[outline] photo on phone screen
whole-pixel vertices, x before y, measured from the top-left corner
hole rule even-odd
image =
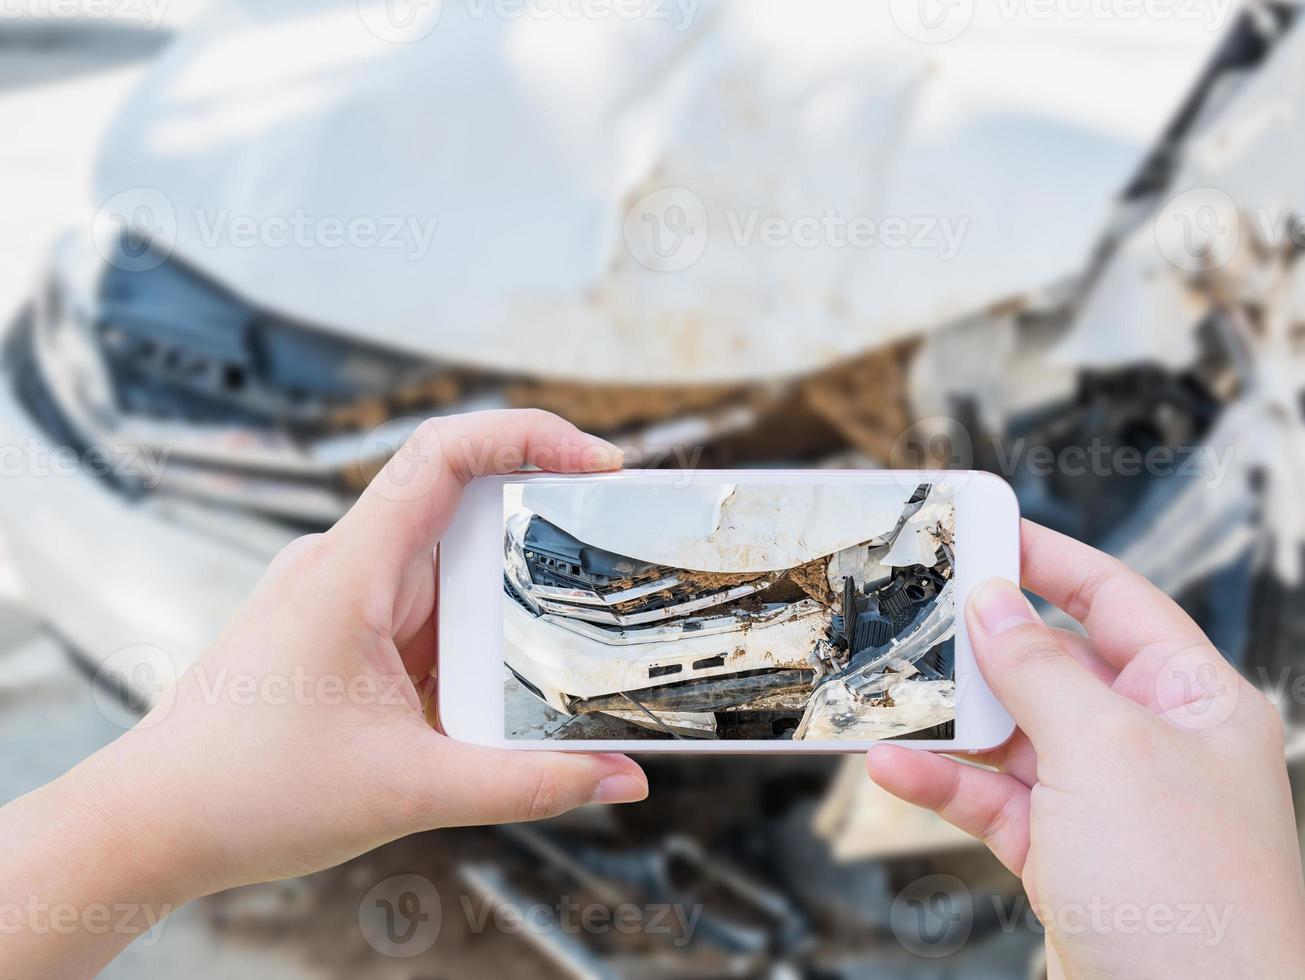
[[[954,578],[955,508],[952,489],[941,483],[811,484],[564,482],[528,481],[504,485],[504,658],[505,736],[510,739],[608,739],[851,740],[955,738]]]

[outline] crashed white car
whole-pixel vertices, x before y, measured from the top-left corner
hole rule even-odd
[[[1291,4],[1256,4],[1221,33],[1198,21],[1009,19],[983,6],[947,44],[923,44],[902,30],[885,3],[705,3],[687,26],[642,19],[477,19],[471,6],[448,1],[429,35],[398,44],[368,32],[353,0],[313,4],[220,3],[164,53],[107,131],[86,223],[70,232],[5,339],[0,436],[28,461],[69,453],[81,464],[53,477],[32,463],[7,478],[0,517],[35,610],[72,648],[132,686],[150,656],[182,669],[202,651],[274,553],[297,534],[329,525],[419,417],[497,406],[547,407],[620,443],[640,465],[885,465],[918,419],[926,443],[940,424],[967,437],[971,452],[946,461],[998,470],[1014,484],[1026,514],[1122,553],[1188,603],[1223,648],[1292,651],[1299,627],[1288,617],[1303,523],[1293,497],[1299,458],[1299,263],[1251,241],[1219,269],[1188,271],[1166,259],[1152,229],[1173,194],[1217,184],[1243,209],[1295,209],[1296,133],[1262,108],[1289,103],[1305,47]],[[1000,455],[1021,441],[1059,453],[1091,446],[1236,449],[1216,488],[1178,475],[1040,472]],[[813,218],[820,235],[845,235],[855,220],[906,223],[895,238],[803,244]]]
[[[946,487],[693,485],[658,495],[657,488],[605,485],[580,488],[527,483],[521,506],[505,519],[504,608],[506,666],[520,686],[566,716],[602,712],[669,736],[830,738],[951,737],[955,692],[952,647],[954,510]]]

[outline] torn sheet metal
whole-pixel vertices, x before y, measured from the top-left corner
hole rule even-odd
[[[525,484],[522,497],[524,506],[591,545],[645,561],[681,568],[723,573],[762,572],[789,568],[893,531],[915,485],[832,484],[787,486],[764,484],[633,485],[614,481],[586,484],[534,481]]]
[[[1194,328],[1209,309],[1209,301],[1185,281],[1185,274],[1167,261],[1157,248],[1154,229],[1149,221],[1135,231],[1112,258],[1079,309],[1070,330],[1048,358],[1053,365],[1098,369],[1138,363],[1153,363],[1180,370],[1192,363],[1198,353]]]
[[[896,567],[916,565],[932,567],[937,560],[939,550],[944,543],[950,543],[954,536],[954,509],[949,505],[935,501],[927,504],[910,517],[894,539],[888,552],[881,561],[884,565]]]
[[[955,717],[955,681],[916,681],[896,683],[883,697],[869,706],[855,697],[844,684],[830,683],[821,688],[813,698],[795,734],[794,739],[822,740],[874,740],[907,736],[952,721]]]

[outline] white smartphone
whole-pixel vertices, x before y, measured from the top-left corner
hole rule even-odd
[[[1002,479],[974,471],[628,471],[591,477],[528,473],[473,481],[440,547],[438,709],[440,728],[455,739],[497,747],[632,752],[852,752],[882,740],[950,752],[980,751],[1003,743],[1014,727],[977,670],[960,611],[972,586],[993,575],[1019,582],[1019,515],[1016,497]]]

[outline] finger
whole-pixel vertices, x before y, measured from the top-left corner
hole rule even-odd
[[[553,472],[594,472],[620,468],[622,456],[620,449],[579,429],[554,414],[535,410],[502,410],[429,419],[420,425],[366,488],[358,500],[330,532],[345,544],[345,551],[371,562],[401,563],[416,560],[429,561],[430,552],[455,513],[464,485],[477,476],[515,472],[527,464]]]
[[[1045,627],[1016,585],[1003,579],[988,579],[973,590],[966,605],[965,620],[974,654],[989,687],[1038,750],[1074,749],[1081,743],[1082,731],[1091,730],[1105,711],[1115,710],[1120,699],[1070,653],[1062,635]]]
[[[963,756],[965,760],[996,768],[1013,776],[1030,787],[1037,781],[1037,756],[1032,744],[1023,731],[1017,729],[1007,741],[997,748]],[[1064,629],[1054,628],[1050,631],[1063,643],[1071,656],[1107,686],[1114,682],[1117,672],[1096,655],[1087,639],[1080,634]]]
[[[1017,876],[1022,872],[1029,845],[1029,787],[1012,776],[975,767],[944,756],[885,744],[873,747],[867,755],[867,769],[873,781],[898,798],[933,811],[957,828],[981,840],[1004,865]]]
[[[1010,775],[1030,787],[1037,781],[1037,758],[1036,751],[1025,733],[1017,728],[1006,742],[995,748],[970,754],[954,755],[959,759],[980,765],[991,767]]]
[[[1055,636],[1074,660],[1079,663],[1106,686],[1112,684],[1118,675],[1118,671],[1112,666],[1104,661],[1096,651],[1089,638],[1073,630],[1056,627],[1052,627],[1048,630]]]
[[[1116,559],[1067,536],[1024,520],[1021,527],[1021,562],[1023,586],[1052,603],[1084,625],[1098,654],[1115,669],[1122,669],[1140,652],[1150,648],[1182,649],[1209,642],[1197,624],[1163,591]]]
[[[462,743],[431,732],[430,761],[421,777],[430,794],[430,827],[477,825],[545,819],[587,803],[628,803],[645,799],[648,791],[647,777],[636,763],[624,755],[604,753],[591,754],[497,749]]]
[[[409,675],[415,678],[426,678],[437,665],[437,640],[434,616],[427,616],[410,636],[397,637],[399,653],[405,669]]]

